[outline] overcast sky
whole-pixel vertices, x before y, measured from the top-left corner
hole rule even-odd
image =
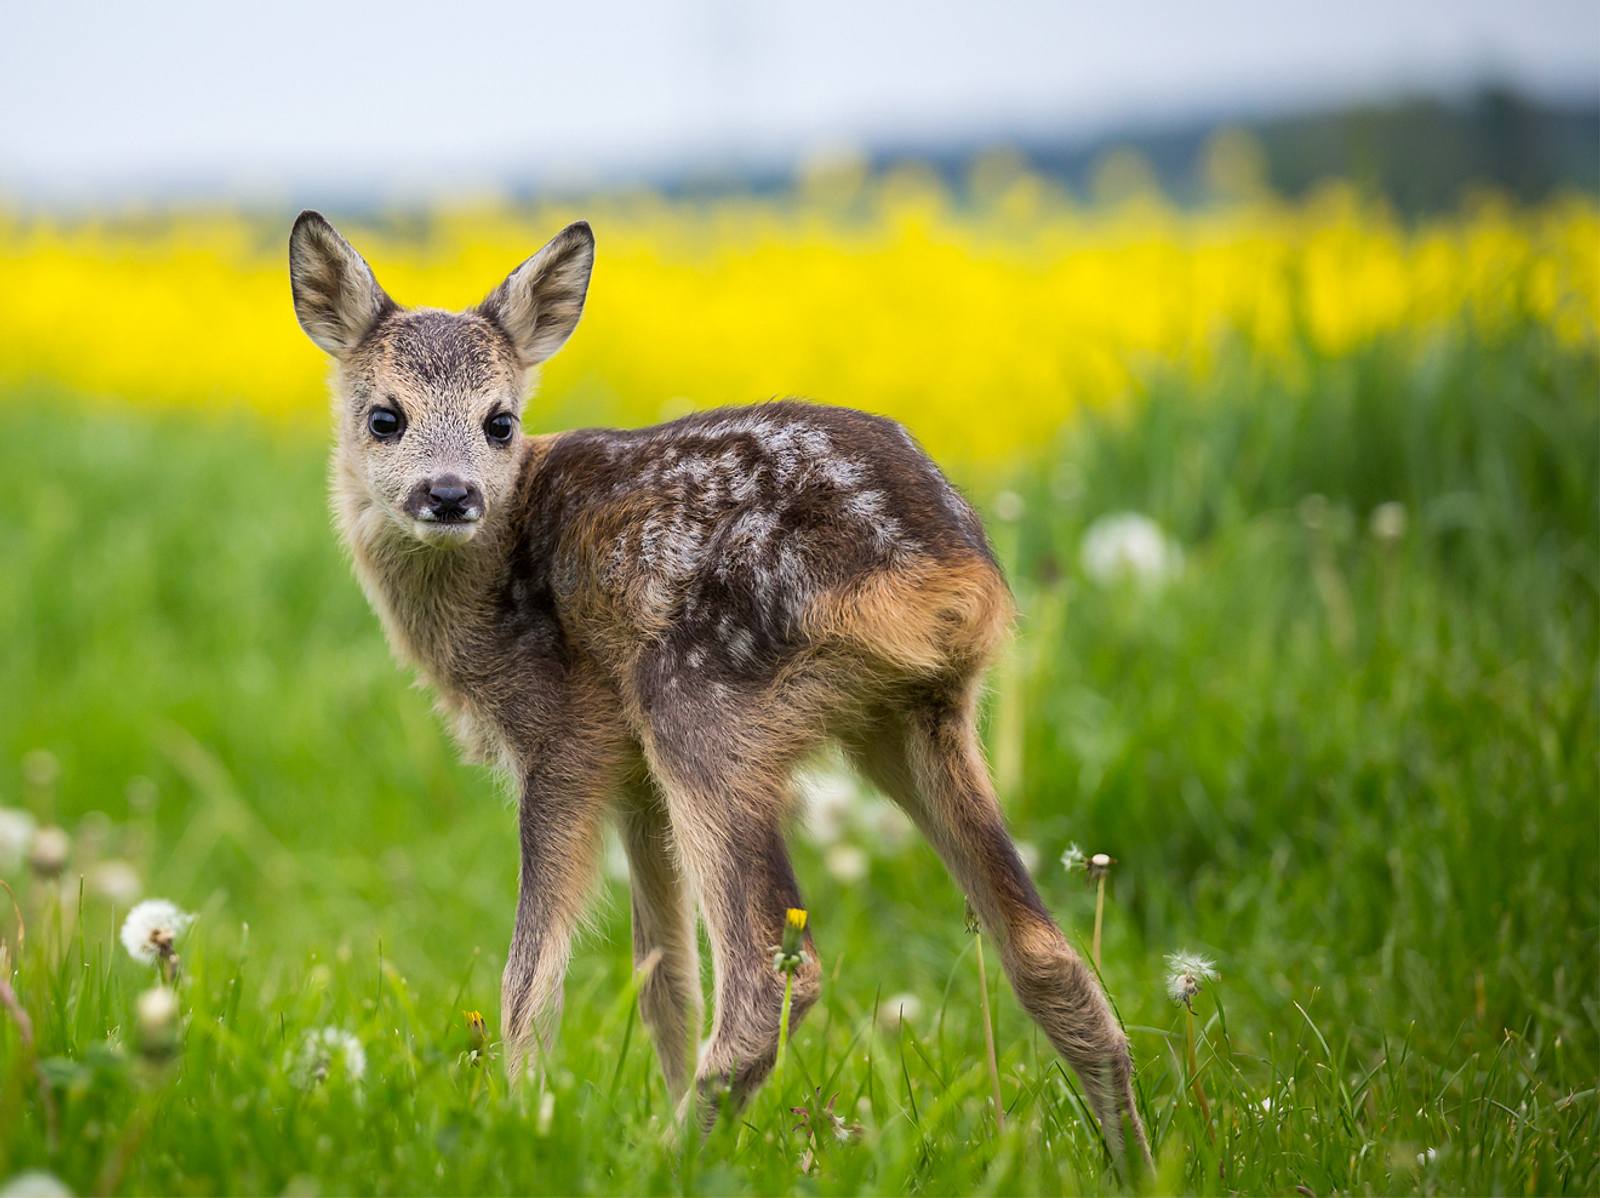
[[[81,4],[30,0],[9,7],[0,43],[0,190],[27,196],[112,196],[170,188],[272,194],[313,186],[423,193],[507,178],[585,179],[600,173],[634,175],[689,164],[780,163],[823,148],[903,137],[1051,131],[1072,134],[1181,114],[1250,111],[1421,88],[1447,89],[1492,76],[1550,95],[1600,95],[1600,6],[1592,0],[1163,0],[1145,4],[828,0],[776,3],[765,0],[583,0],[555,6],[519,0],[242,3],[190,0]]]

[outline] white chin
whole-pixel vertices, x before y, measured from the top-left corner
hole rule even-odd
[[[413,519],[410,523],[411,530],[416,539],[428,545],[443,546],[457,546],[466,544],[474,537],[479,528],[479,521],[448,523]]]

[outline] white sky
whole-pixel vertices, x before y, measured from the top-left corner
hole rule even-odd
[[[112,196],[172,188],[268,194],[312,187],[432,192],[503,178],[576,178],[689,164],[781,163],[816,149],[889,137],[1017,131],[1082,133],[1131,120],[1276,107],[1418,88],[1451,88],[1491,75],[1546,94],[1600,96],[1600,5],[1591,0],[1161,0],[1138,4],[915,0],[689,0],[683,3],[582,0],[556,5],[520,0],[394,0],[381,4],[196,0],[85,3],[18,0],[0,29],[0,191],[30,196]]]

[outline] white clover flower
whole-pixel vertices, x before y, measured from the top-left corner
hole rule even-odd
[[[1080,846],[1075,842],[1070,844],[1063,852],[1060,859],[1063,868],[1069,872],[1087,870],[1087,858]]]
[[[66,866],[71,850],[71,838],[65,830],[54,824],[38,828],[34,835],[29,855],[29,865],[40,877],[53,878],[59,875]]]
[[[1169,971],[1167,981],[1167,992],[1173,1001],[1188,1006],[1203,987],[1204,982],[1214,980],[1218,975],[1213,961],[1198,954],[1180,952],[1171,954],[1166,958]]]
[[[1108,584],[1127,579],[1146,584],[1159,584],[1181,571],[1183,556],[1181,550],[1152,519],[1139,513],[1123,512],[1098,518],[1086,532],[1080,553],[1083,570],[1097,583]]]
[[[362,1081],[366,1068],[366,1055],[359,1039],[341,1028],[330,1026],[308,1032],[298,1054],[291,1063],[290,1070],[293,1083],[303,1089],[310,1089],[320,1084],[336,1071],[341,1071],[346,1079],[354,1083]]]
[[[20,1173],[11,1178],[0,1190],[0,1198],[73,1198],[72,1191],[54,1175],[47,1172],[34,1170]]]
[[[0,807],[0,873],[14,873],[20,869],[30,853],[37,826],[36,820],[28,811],[17,808]]]
[[[859,881],[867,876],[870,862],[867,853],[856,845],[845,843],[839,843],[829,846],[824,855],[824,863],[830,874],[839,881],[848,883]]]
[[[880,1024],[887,1030],[894,1031],[904,1024],[915,1024],[923,1015],[923,1005],[918,995],[908,992],[895,995],[880,1002],[878,1012]]]
[[[88,870],[84,880],[87,891],[119,907],[129,907],[136,902],[142,893],[142,882],[136,869],[131,863],[120,859],[108,859],[97,863]]]
[[[163,899],[150,899],[139,903],[130,910],[123,925],[120,936],[123,945],[133,959],[142,964],[152,964],[162,957],[171,955],[173,945],[192,923],[195,917],[183,911],[170,901]]]

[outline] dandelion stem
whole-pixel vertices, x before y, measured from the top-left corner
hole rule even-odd
[[[1106,884],[1106,873],[1102,871],[1097,882],[1096,904],[1092,944],[1092,955],[1094,964],[1097,971],[1101,971],[1101,946]]]
[[[776,1080],[780,1085],[785,1062],[791,1009],[793,972],[786,972],[781,1009],[776,1066]]]
[[[999,1076],[992,1019],[990,1009],[982,935],[979,931],[975,936],[975,944],[980,987],[980,1009],[983,1022],[987,1060],[991,1083],[997,1130],[1003,1133],[1005,1125],[1005,1115]]]
[[[1191,1004],[1185,1004],[1186,1050],[1187,1064],[1191,1087],[1204,1120],[1208,1139],[1212,1134],[1210,1104],[1199,1075],[1196,1048],[1195,1016]]]

